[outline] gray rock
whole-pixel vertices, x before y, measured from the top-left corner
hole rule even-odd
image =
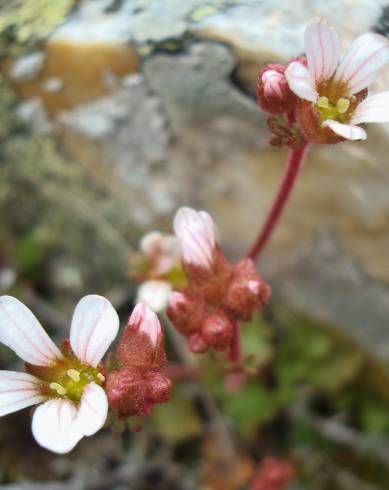
[[[278,258],[277,263],[273,262],[264,266],[265,272],[272,281],[276,291],[297,309],[335,326],[351,337],[355,338],[363,349],[385,361],[389,360],[389,331],[386,327],[389,314],[389,285],[371,279],[356,261],[351,258],[345,251],[340,241],[332,233],[326,232],[318,236],[315,241],[305,243],[292,255],[285,260]]]
[[[176,55],[157,55],[145,61],[144,66],[144,71],[147,82],[153,90],[161,99],[165,110],[174,131],[179,132],[183,125],[195,125],[205,123],[212,119],[225,118],[234,118],[260,125],[263,119],[254,101],[241,93],[229,80],[231,74],[236,64],[235,58],[227,47],[216,43],[197,43],[190,48],[188,53]]]

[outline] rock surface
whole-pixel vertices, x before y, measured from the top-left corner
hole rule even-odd
[[[257,109],[253,93],[258,67],[271,60],[279,61],[302,53],[304,24],[314,15],[323,15],[340,31],[345,47],[357,34],[373,29],[387,34],[386,0],[356,0],[328,1],[220,0],[81,0],[60,26],[53,31],[40,52],[34,46],[33,55],[44,65],[21,71],[32,59],[15,56],[2,64],[3,73],[19,96],[20,104],[33,104],[29,111],[21,105],[19,113],[32,128],[38,110],[46,112],[47,121],[35,130],[50,131],[63,152],[77,164],[117,202],[118,223],[123,231],[123,219],[131,226],[169,228],[171,216],[178,205],[185,204],[208,209],[218,222],[224,246],[236,258],[245,251],[260,225],[269,206],[282,172],[285,151],[268,148],[265,119]],[[312,150],[290,205],[264,257],[262,269],[284,300],[310,314],[327,320],[346,331],[379,357],[389,361],[389,293],[388,225],[389,207],[388,126],[370,128],[367,143],[350,143]],[[384,72],[380,84],[388,87],[389,74]],[[97,199],[94,205],[97,213],[102,206]]]

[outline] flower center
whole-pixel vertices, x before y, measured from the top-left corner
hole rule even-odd
[[[325,96],[320,96],[317,101],[315,105],[316,108],[319,113],[320,123],[328,119],[335,120],[344,123],[349,119],[348,114],[350,107],[350,99],[342,97],[335,102],[334,102]]]
[[[56,376],[55,380],[49,382],[48,387],[52,395],[68,399],[75,402],[79,402],[83,394],[85,387],[92,382],[102,385],[105,380],[104,376],[96,369],[88,366],[77,365],[77,369],[73,367],[59,371]]]
[[[51,398],[56,398],[60,397],[77,403],[81,400],[85,387],[89,384],[93,382],[101,386],[104,384],[105,379],[103,374],[96,368],[82,363],[75,357],[70,355],[59,361],[54,365],[49,367],[45,366],[34,366],[30,364],[26,363],[26,370],[40,379],[42,383],[41,388],[43,394]]]

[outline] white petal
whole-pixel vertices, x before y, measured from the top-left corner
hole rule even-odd
[[[335,74],[335,79],[339,80],[347,84],[350,94],[356,93],[367,87],[374,81],[378,74],[378,72],[385,64],[389,62],[389,43],[387,39],[380,35],[372,33],[367,33],[358,37],[349,48],[341,62]]]
[[[57,453],[63,454],[71,451],[83,436],[77,421],[78,412],[74,404],[68,400],[60,399],[54,399],[45,402],[35,410],[32,421],[32,429],[33,435],[38,443],[45,448]]]
[[[191,208],[183,207],[178,210],[174,219],[174,229],[176,234],[180,241],[182,256],[184,262],[195,264],[207,268],[211,266],[213,262],[213,257],[215,245],[215,230],[214,223],[210,215],[204,211],[198,212]]]
[[[94,295],[88,295],[81,299],[75,309],[72,320],[70,334],[70,343],[73,351],[80,360],[94,367],[96,367],[112,342],[115,338],[118,332],[119,326],[119,319],[115,310],[109,301],[102,296]]]
[[[60,359],[63,357],[59,350],[49,337],[37,319],[33,314],[25,305],[15,298],[10,296],[2,296],[0,299],[0,341],[14,351],[23,360],[31,364],[41,366],[47,366],[51,365],[55,359]]]
[[[85,387],[84,392],[81,399],[77,417],[77,423],[79,424],[80,430],[86,436],[90,436],[94,434],[102,428],[106,420],[108,411],[108,401],[104,389],[95,383],[91,383]]]
[[[139,248],[145,255],[150,256],[154,254],[156,250],[156,248],[160,247],[161,242],[163,239],[163,234],[157,231],[152,231],[143,236],[140,242]]]
[[[32,405],[43,402],[46,398],[40,391],[40,380],[37,378],[29,374],[21,372],[7,371],[0,371],[0,416],[2,416],[17,411]]]
[[[213,254],[214,248],[202,233],[187,229],[181,235],[181,241],[182,257],[184,262],[207,268],[211,267],[213,262]]]
[[[172,290],[171,284],[165,281],[151,280],[145,282],[139,287],[137,297],[137,301],[145,304],[154,311],[158,312],[163,311],[166,307],[168,303],[169,296]]]
[[[305,44],[308,67],[312,77],[317,82],[327,80],[333,75],[337,67],[340,49],[340,43],[338,34],[333,27],[329,26],[323,18],[315,18],[310,21],[305,32]]]
[[[381,123],[385,122],[389,122],[389,91],[369,96],[359,104],[354,113],[351,119],[351,123],[355,124],[377,122]]]
[[[352,140],[364,140],[368,137],[364,129],[358,126],[346,124],[343,124],[333,120],[327,120],[322,123],[323,126],[328,127],[334,132],[339,135],[347,139]]]
[[[176,234],[179,238],[183,232],[189,230],[201,233],[209,241],[212,246],[215,244],[215,230],[214,223],[211,217],[207,212],[203,211],[198,212],[192,208],[186,207],[181,207],[177,212],[175,216],[173,226]]]
[[[314,102],[317,98],[318,94],[315,88],[314,80],[308,68],[300,62],[291,62],[285,72],[285,76],[288,82],[289,88],[299,97],[306,100]]]

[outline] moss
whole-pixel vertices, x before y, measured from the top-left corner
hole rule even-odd
[[[74,5],[74,0],[7,0],[0,8],[0,49],[2,54],[16,54],[25,47],[41,41],[46,38],[55,27],[62,22],[64,18]]]

